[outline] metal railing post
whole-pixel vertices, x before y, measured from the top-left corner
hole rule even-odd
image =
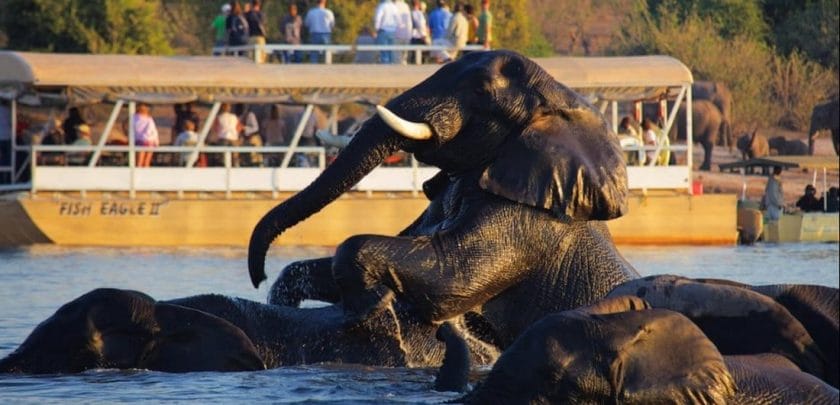
[[[314,104],[308,104],[305,109],[300,121],[290,142],[288,152],[285,154],[280,166],[280,169],[285,169],[287,168],[297,146],[308,121],[311,115],[314,108]]]
[[[95,167],[101,155],[103,148],[107,141],[107,139],[117,119],[124,102],[123,100],[118,100],[113,108],[105,127],[100,137],[97,147],[92,156],[88,165],[90,167]]]
[[[133,123],[134,115],[136,111],[136,101],[129,101],[128,122],[128,132],[129,154],[128,158],[129,166],[129,195],[130,199],[134,199],[136,197],[135,182],[136,166],[135,145],[135,129]]]

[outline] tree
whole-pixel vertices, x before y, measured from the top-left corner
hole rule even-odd
[[[2,24],[3,29],[8,36],[8,48],[22,50],[77,53],[82,52],[138,54],[161,54],[172,53],[163,31],[162,23],[157,16],[158,3],[141,0],[5,0]]]
[[[808,2],[802,7],[794,10],[778,23],[774,31],[776,44],[780,51],[786,54],[795,51],[801,51],[811,59],[816,61],[825,66],[837,69],[840,65],[838,61],[840,53],[840,33],[838,29],[840,22],[840,0],[817,0]]]

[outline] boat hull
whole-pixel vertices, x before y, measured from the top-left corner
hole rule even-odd
[[[180,196],[153,193],[132,199],[116,197],[107,193],[95,194],[40,193],[3,201],[0,223],[3,227],[0,245],[11,246],[39,243],[52,243],[64,245],[105,246],[246,246],[253,228],[262,215],[289,195],[273,197],[243,193],[227,198],[200,195]],[[736,197],[732,195],[708,195],[694,196],[670,193],[663,195],[635,195],[630,198],[628,215],[607,223],[616,242],[620,244],[734,244],[736,240]],[[286,245],[335,246],[351,235],[361,234],[395,235],[410,224],[428,206],[425,198],[407,193],[348,193],[305,221],[286,231],[275,243]]]
[[[779,221],[767,223],[764,229],[763,240],[766,242],[777,243],[800,242],[840,242],[840,216],[836,213],[803,213],[786,214],[782,215]]]

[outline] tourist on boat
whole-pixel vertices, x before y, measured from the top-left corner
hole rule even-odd
[[[194,128],[201,122],[199,116],[193,109],[193,103],[178,103],[173,106],[175,114],[175,121],[171,131],[171,137],[173,139],[182,133],[185,129],[185,123],[188,121],[192,121]]]
[[[254,59],[257,63],[265,63],[265,54],[262,48],[266,43],[266,33],[267,31],[264,22],[264,18],[261,9],[261,5],[259,0],[251,0],[250,8],[244,15],[247,21],[249,30],[249,35],[248,44],[260,47],[261,48],[255,49],[256,55]]]
[[[241,143],[246,146],[260,147],[264,145],[263,139],[260,134],[260,127],[256,116],[254,112],[244,104],[236,104],[235,109],[241,124],[242,122],[240,137]],[[243,165],[248,166],[261,166],[262,162],[262,154],[253,152],[245,155]]]
[[[11,127],[12,123],[11,114],[11,109],[9,105],[6,101],[0,100],[0,166],[10,166],[12,130]],[[1,179],[5,181],[7,179]]]
[[[395,36],[398,26],[398,11],[393,0],[381,0],[375,11],[374,20],[374,29],[376,33],[376,44],[381,45],[393,45],[395,42]],[[380,52],[380,62],[386,64],[393,63],[392,59],[393,53],[389,50]]]
[[[286,131],[287,131],[285,121],[281,115],[279,106],[276,104],[272,104],[269,111],[268,117],[261,123],[261,132],[264,137],[267,146],[287,146]],[[281,154],[266,154],[266,166],[273,167],[279,166]]]
[[[186,120],[183,124],[184,130],[177,135],[174,142],[174,146],[195,146],[198,142],[198,135],[195,131],[196,125],[192,120]],[[182,167],[186,165],[192,152],[185,152],[181,154],[180,162]],[[203,166],[200,163],[199,166]]]
[[[72,144],[72,146],[92,146],[91,129],[87,124],[81,124],[76,127],[77,138]],[[77,152],[68,152],[67,159],[69,165],[78,166],[86,165],[90,156],[90,151],[79,151]]]
[[[772,174],[769,176],[761,203],[762,210],[764,210],[766,219],[770,222],[778,221],[780,218],[783,211],[784,203],[784,198],[783,189],[781,181],[781,176],[782,168],[779,166],[774,166]]]
[[[813,185],[809,184],[805,188],[804,195],[797,200],[796,205],[801,211],[806,212],[822,212],[824,207],[822,198],[816,198],[816,189]]]
[[[41,145],[65,145],[65,137],[62,127],[62,123],[60,119],[55,119],[49,124],[41,141]],[[62,152],[42,152],[39,156],[39,164],[46,165],[64,165],[65,157]]]
[[[840,211],[840,189],[837,187],[830,187],[827,193],[826,198],[826,212],[833,213]]]
[[[220,111],[216,119],[214,126],[214,144],[218,146],[240,146],[239,134],[242,128],[239,118],[231,112],[232,106],[228,103],[223,103],[220,107]],[[213,162],[217,165],[221,165],[221,154],[215,153],[212,154]],[[239,153],[232,153],[232,162],[233,166],[238,166]]]
[[[159,134],[154,119],[150,114],[150,106],[144,103],[140,103],[132,120],[134,131],[135,145],[141,147],[156,147],[160,145]],[[149,150],[142,150],[137,153],[136,167],[151,167],[153,152]]]
[[[655,148],[657,145],[657,141],[658,137],[656,131],[656,125],[649,118],[644,118],[642,125],[642,141],[646,147],[654,147],[651,149],[646,151],[646,162],[650,162],[654,160],[656,153]]]
[[[373,51],[360,51],[356,50],[353,63],[360,64],[372,64],[377,62],[377,53]],[[373,35],[372,30],[368,27],[363,27],[359,32],[355,42],[356,45],[372,45],[376,44],[376,40]]]
[[[413,45],[426,45],[430,42],[429,38],[427,21],[423,7],[424,3],[419,0],[413,0],[411,15],[412,23],[412,37],[410,43]],[[421,63],[423,59],[414,61],[418,64]],[[417,56],[422,58],[422,54]]]
[[[77,134],[76,129],[79,125],[87,123],[82,116],[80,109],[77,107],[71,107],[68,111],[68,116],[62,124],[62,128],[64,132],[65,136],[65,142],[68,144],[72,144],[77,138]]]

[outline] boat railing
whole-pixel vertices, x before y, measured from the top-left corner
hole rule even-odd
[[[258,63],[264,62],[260,55],[267,55],[277,52],[316,52],[323,53],[323,64],[330,64],[334,63],[334,55],[361,52],[379,52],[386,51],[409,52],[414,54],[414,64],[423,64],[423,53],[450,51],[456,48],[444,45],[371,45],[339,44],[322,45],[318,44],[302,44],[298,45],[290,44],[256,44],[252,45],[232,46],[221,46],[212,48],[215,55],[235,55],[244,54]],[[466,45],[457,49],[461,51],[478,51],[487,50],[481,45]]]
[[[33,145],[28,163],[31,173],[30,192],[35,193],[42,190],[57,191],[125,191],[133,198],[138,191],[162,192],[223,192],[228,199],[236,192],[270,192],[276,197],[278,193],[299,191],[312,182],[327,166],[326,148],[318,146],[298,146],[294,148],[285,146],[168,146],[152,147],[130,146],[77,146]],[[421,165],[411,156],[403,160],[403,166],[380,167],[374,170],[354,187],[353,191],[409,192],[416,196],[422,189],[422,183],[433,176],[439,169]],[[150,167],[137,167],[134,152],[153,152],[154,164]],[[91,165],[90,158],[99,149],[102,155],[96,165]],[[188,157],[197,152],[201,158],[193,161]],[[301,157],[296,162],[291,159],[292,155]]]

